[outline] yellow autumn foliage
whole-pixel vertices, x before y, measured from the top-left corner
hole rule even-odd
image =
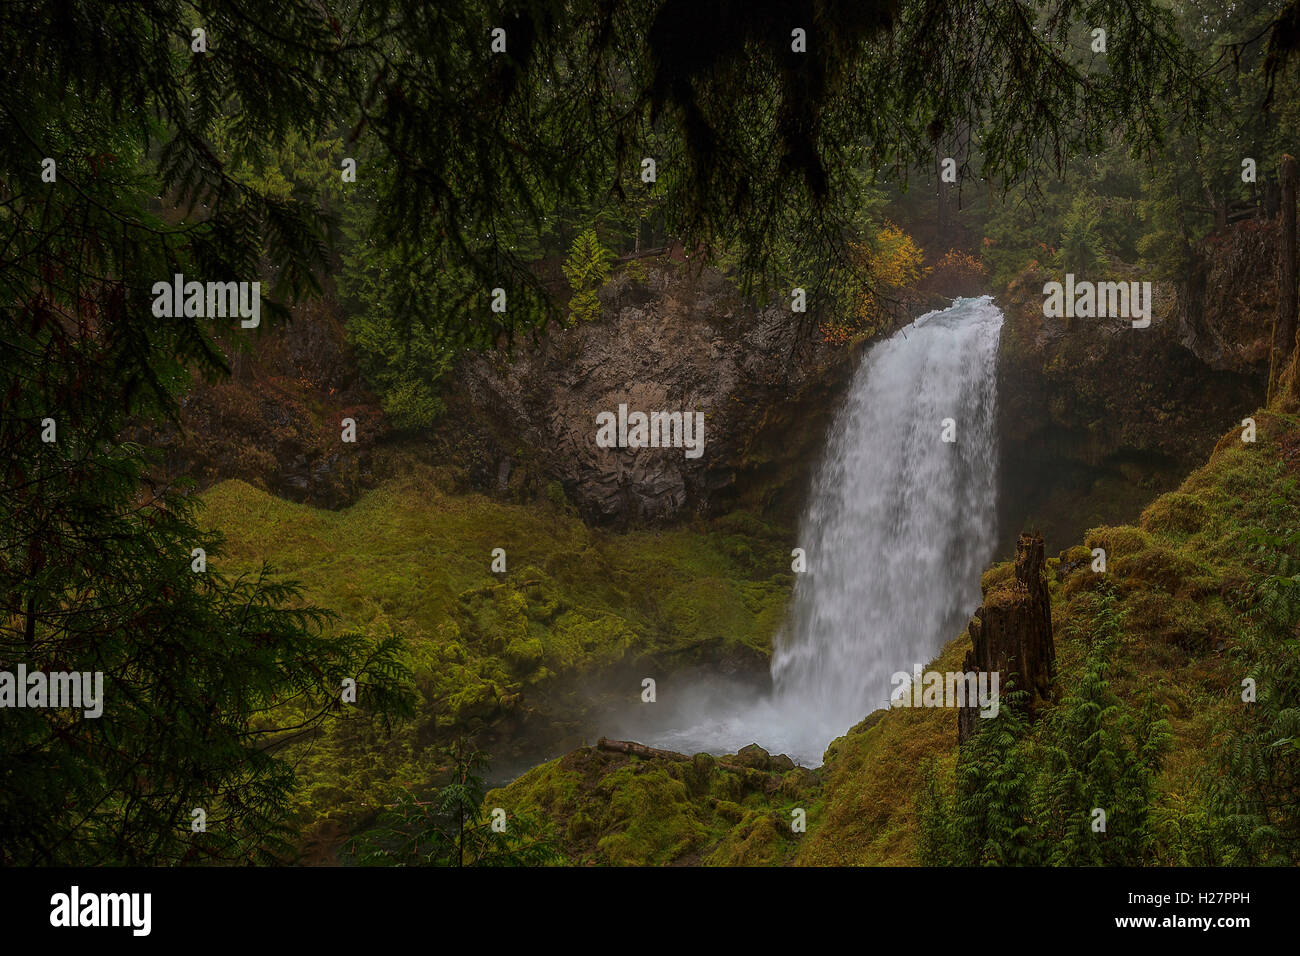
[[[858,312],[868,323],[879,318],[877,292],[906,288],[916,283],[924,272],[922,251],[908,234],[891,222],[885,222],[872,243],[859,245],[856,251],[869,278],[870,287],[863,289],[858,299]]]
[[[882,330],[889,319],[882,300],[891,292],[913,286],[925,273],[923,252],[913,239],[896,224],[886,221],[871,241],[851,244],[850,249],[860,280],[856,282],[847,302],[849,314],[844,320],[834,320],[822,323],[822,332],[826,341],[839,344],[857,337],[864,332],[871,336]]]

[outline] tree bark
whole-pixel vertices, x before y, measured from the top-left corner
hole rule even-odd
[[[1279,271],[1279,311],[1274,344],[1274,361],[1279,374],[1287,367],[1288,359],[1294,362],[1300,342],[1297,338],[1297,170],[1295,157],[1284,155],[1281,159],[1281,233],[1279,247],[1280,266]],[[1290,389],[1291,395],[1300,397],[1300,369],[1293,368]],[[1272,387],[1273,381],[1272,374],[1269,381]],[[1270,386],[1270,398],[1273,390]]]
[[[1028,691],[1027,708],[1031,717],[1040,703],[1054,699],[1055,658],[1050,598],[1045,571],[1044,543],[1041,534],[1020,534],[1013,582],[990,589],[968,627],[973,647],[965,656],[964,667],[966,672],[998,673],[999,693],[1005,695],[1009,678],[1014,675],[1015,689]],[[964,707],[958,710],[958,739],[961,744],[975,734],[982,719],[978,707]],[[999,706],[1009,706],[1003,698]]]

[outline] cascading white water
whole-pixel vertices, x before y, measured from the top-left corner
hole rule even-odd
[[[979,575],[994,551],[997,475],[996,406],[996,355],[1003,317],[989,297],[956,300],[951,308],[927,314],[870,350],[854,375],[847,401],[836,417],[797,540],[806,553],[808,570],[797,577],[789,623],[778,639],[772,662],[773,694],[764,700],[714,684],[694,688],[680,696],[670,728],[661,726],[650,739],[657,745],[681,751],[729,752],[754,741],[773,753],[785,752],[804,765],[819,765],[825,746],[872,711],[888,705],[892,674],[925,664],[958,632],[979,601]],[[955,441],[943,441],[946,423]]]
[[[996,355],[1003,317],[990,298],[958,299],[950,309],[927,314],[871,350],[855,374],[848,400],[832,426],[825,460],[816,479],[798,540],[807,553],[808,571],[797,578],[791,624],[778,642],[772,665],[776,707],[789,715],[802,714],[797,738],[804,746],[825,743],[889,700],[891,674],[925,664],[955,635],[979,601],[979,577],[994,548],[997,482]]]

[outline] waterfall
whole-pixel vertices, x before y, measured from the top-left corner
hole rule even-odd
[[[807,571],[797,575],[789,621],[777,639],[771,666],[773,692],[756,701],[751,691],[710,683],[682,691],[669,719],[648,737],[655,745],[690,753],[702,750],[723,754],[755,741],[771,752],[784,752],[806,765],[819,765],[826,745],[876,709],[888,706],[892,674],[928,663],[959,632],[980,601],[979,579],[995,548],[997,468],[996,407],[996,357],[1003,316],[988,297],[957,299],[950,308],[927,314],[870,349],[855,372],[845,404],[836,414],[796,542],[806,555]]]
[[[794,720],[803,749],[821,740],[821,746],[888,701],[891,675],[928,662],[958,633],[979,601],[979,576],[993,553],[996,529],[997,448],[996,431],[996,356],[1003,316],[989,297],[957,300],[951,308],[928,314],[872,348],[855,373],[848,399],[833,423],[824,460],[816,477],[797,541],[807,554],[808,570],[797,577],[790,625],[779,637],[771,665],[776,709]],[[944,442],[945,418],[954,439]]]

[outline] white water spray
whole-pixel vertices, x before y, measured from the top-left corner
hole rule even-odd
[[[979,602],[979,576],[993,552],[996,529],[997,446],[996,435],[996,354],[1003,316],[989,298],[959,299],[950,309],[929,314],[872,349],[856,373],[849,397],[832,428],[827,455],[816,480],[798,540],[808,553],[809,571],[797,579],[791,625],[778,643],[771,665],[777,705],[797,723],[795,739],[805,746],[827,742],[888,701],[891,675],[928,662],[959,630]],[[943,442],[944,419],[951,419],[955,442]]]
[[[891,675],[928,662],[958,632],[979,602],[979,578],[995,547],[997,468],[996,411],[996,356],[1003,316],[989,297],[956,300],[951,308],[927,314],[870,350],[854,375],[847,401],[832,425],[825,458],[816,477],[797,543],[807,553],[808,571],[797,577],[789,623],[778,639],[772,662],[773,695],[761,701],[728,700],[725,688],[702,686],[682,696],[671,728],[653,734],[654,744],[689,753],[701,750],[722,754],[754,741],[773,753],[785,752],[807,766],[820,764],[824,747],[874,710],[888,705]],[[956,441],[943,442],[945,419],[951,419]]]

